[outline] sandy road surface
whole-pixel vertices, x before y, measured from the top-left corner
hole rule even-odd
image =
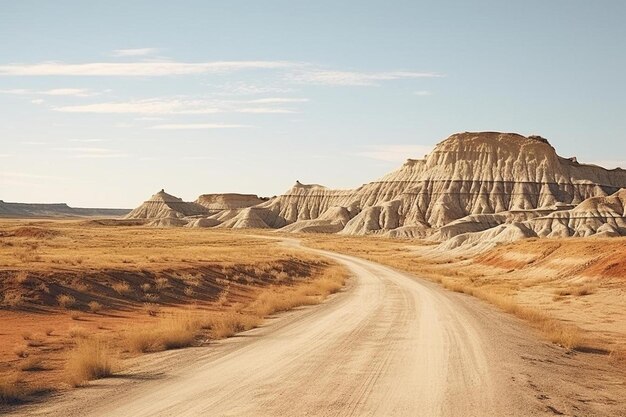
[[[272,320],[263,327],[205,347],[155,354],[124,376],[95,382],[92,387],[69,392],[47,402],[19,410],[21,415],[76,416],[444,416],[620,415],[626,410],[618,398],[625,390],[621,377],[606,376],[606,370],[593,364],[594,358],[566,354],[562,349],[537,341],[536,336],[518,321],[493,309],[470,297],[448,292],[435,285],[358,258],[323,252],[345,265],[355,274],[349,288],[320,306],[302,308]]]

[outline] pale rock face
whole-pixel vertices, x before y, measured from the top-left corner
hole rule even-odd
[[[265,200],[256,195],[248,194],[242,194],[229,193],[225,194],[201,194],[195,202],[203,206],[212,211],[218,211],[244,208],[254,206],[263,203]]]
[[[356,235],[373,234],[405,238],[420,237],[443,243],[447,249],[495,244],[525,237],[588,236],[596,234],[608,235],[626,235],[624,212],[626,180],[626,171],[620,169],[608,170],[597,166],[580,164],[573,158],[568,159],[558,156],[547,140],[537,136],[525,137],[514,133],[478,132],[457,133],[443,141],[423,160],[409,159],[403,166],[378,180],[352,190],[334,190],[315,184],[308,185],[298,182],[284,194],[267,201],[258,202],[258,197],[229,194],[201,196],[196,203],[185,203],[171,196],[155,196],[129,214],[131,218],[204,217],[211,221],[190,223],[227,228],[273,228],[288,232],[318,232]]]
[[[203,215],[207,214],[208,210],[204,207],[198,204],[190,202],[185,202],[181,199],[172,195],[168,194],[162,189],[141,205],[129,213],[126,217],[128,219],[153,219],[174,218],[181,219],[185,217]]]

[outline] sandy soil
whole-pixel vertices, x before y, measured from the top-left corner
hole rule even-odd
[[[349,267],[354,276],[350,287],[320,306],[303,308],[279,317],[262,327],[205,348],[196,348],[144,356],[137,365],[118,377],[94,382],[90,388],[68,392],[45,403],[21,409],[19,415],[74,416],[157,416],[161,415],[264,416],[304,415],[327,416],[450,416],[523,415],[626,416],[626,406],[622,401],[625,390],[625,376],[608,367],[605,358],[591,354],[573,353],[542,341],[518,319],[500,312],[475,298],[443,290],[440,286],[362,259],[331,253],[325,254]]]

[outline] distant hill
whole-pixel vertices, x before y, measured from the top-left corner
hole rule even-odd
[[[39,203],[22,203],[6,202],[0,199],[0,217],[101,217],[121,217],[126,215],[132,210],[128,209],[83,208],[77,208],[71,207],[64,203],[55,203],[51,204]]]

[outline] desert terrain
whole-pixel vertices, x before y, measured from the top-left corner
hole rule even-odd
[[[2,222],[3,307],[1,313],[3,345],[0,355],[3,379],[3,412],[18,415],[215,415],[408,415],[420,410],[428,415],[622,415],[626,410],[621,399],[626,382],[623,267],[624,239],[550,239],[501,245],[478,254],[434,253],[434,245],[425,241],[309,234],[282,234],[259,229],[241,231],[182,228],[147,228],[143,226],[103,226],[100,220],[6,220]]]

